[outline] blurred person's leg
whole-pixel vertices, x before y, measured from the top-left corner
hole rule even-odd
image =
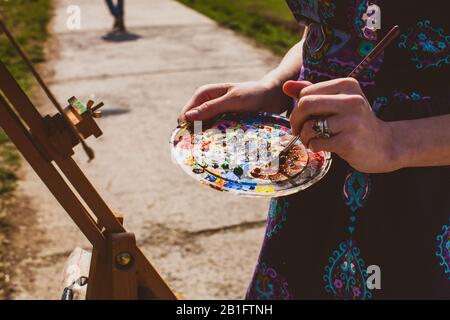
[[[105,0],[108,7],[111,13],[114,17],[116,17],[115,8],[115,4],[114,6],[113,0]]]
[[[115,20],[113,27],[115,31],[125,31],[124,18],[124,0],[117,0],[117,6],[113,0],[105,0],[108,7],[112,15],[114,16]]]
[[[124,15],[124,0],[118,0],[117,7],[117,16],[123,17]]]
[[[118,25],[117,26],[120,32],[121,31],[125,31],[124,16],[124,0],[118,0],[117,7],[117,15],[116,17]]]

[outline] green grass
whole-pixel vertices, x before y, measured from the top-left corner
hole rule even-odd
[[[43,62],[44,58],[44,44],[47,37],[47,24],[50,19],[52,0],[10,0],[8,1],[0,0],[0,13],[7,25],[31,60],[35,64]],[[17,173],[20,167],[20,157],[18,152],[0,127],[0,298],[2,298],[2,288],[4,284],[5,273],[3,259],[3,248],[2,243],[7,236],[8,224],[8,214],[10,209],[14,191],[16,187]],[[31,75],[28,70],[4,35],[0,31],[0,58],[20,84],[25,91],[30,92],[33,84]]]
[[[51,8],[51,0],[22,0],[4,1],[0,0],[0,13],[7,25],[31,60],[35,64],[43,61],[44,57],[43,47],[47,36],[47,24],[50,18]],[[20,157],[1,128],[0,129],[0,211],[2,208],[2,200],[14,189],[16,177],[15,173],[18,169]],[[7,39],[5,35],[0,34],[0,58],[24,89],[27,93],[31,90],[32,78],[30,73],[12,46]]]
[[[3,131],[0,131],[0,228],[2,224],[2,218],[5,219],[5,207],[11,195],[11,192],[15,190],[17,178],[17,172],[20,166],[20,157],[17,151],[11,142],[7,138]]]
[[[50,18],[51,0],[12,0],[6,1],[0,0],[0,13],[5,20],[8,26],[33,63],[39,63],[44,60],[43,45],[47,37],[47,24]],[[0,35],[0,58],[7,66],[12,73],[19,81],[25,90],[30,90],[32,82],[26,67],[21,61],[14,49],[9,43],[4,35]]]
[[[300,39],[301,29],[295,21],[285,1],[281,0],[177,0],[180,2],[210,17],[221,25],[231,29],[253,39],[259,44],[272,50],[275,54],[282,55]]]
[[[2,288],[5,287],[4,281],[7,273],[4,266],[4,242],[8,235],[9,226],[8,217],[13,197],[13,192],[16,187],[17,175],[16,173],[20,166],[20,158],[18,153],[14,146],[8,139],[4,132],[0,128],[0,298],[1,300],[3,291]]]

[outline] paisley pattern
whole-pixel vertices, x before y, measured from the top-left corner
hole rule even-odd
[[[399,48],[406,49],[410,52],[411,60],[415,63],[415,67],[419,70],[423,70],[431,68],[437,68],[450,63],[450,52],[449,48],[450,36],[444,34],[444,30],[441,28],[434,28],[429,20],[424,20],[417,23],[417,28],[411,28],[409,32],[401,35],[401,41],[398,46]]]
[[[333,34],[333,30],[325,25],[316,23],[312,23],[309,27],[308,35],[305,41],[305,58],[309,63],[314,64],[319,64],[328,52],[332,45],[333,44],[330,40]]]
[[[267,224],[266,233],[266,237],[270,239],[282,229],[286,222],[287,216],[287,212],[289,205],[288,201],[284,198],[280,198],[276,199],[272,199],[270,205]]]
[[[370,175],[359,172],[351,168],[345,180],[343,191],[344,201],[345,199],[345,204],[349,207],[352,212],[356,212],[359,209],[363,207],[368,198],[370,191],[371,184]]]
[[[249,288],[247,292],[246,299],[251,300],[289,300],[291,297],[289,290],[287,281],[280,275],[279,275],[275,269],[269,267],[264,263],[260,263],[257,267],[252,284]]]
[[[350,210],[350,223],[347,228],[349,235],[349,239],[341,243],[338,249],[334,251],[328,261],[329,263],[325,268],[325,274],[323,278],[326,283],[325,289],[328,293],[332,294],[335,299],[358,300],[363,300],[372,298],[372,293],[368,290],[366,282],[368,277],[364,261],[360,255],[360,249],[354,243],[352,236],[356,229],[355,225],[357,220],[355,212],[364,206],[370,193],[370,176],[360,172],[351,168],[346,177],[343,188],[343,195],[344,201]]]
[[[304,49],[304,61],[301,73],[301,78],[313,82],[319,82],[347,76],[357,65],[357,61],[361,61],[374,46],[376,44],[367,40],[363,40],[357,41],[351,40],[350,34],[316,24],[311,24],[308,33],[308,37],[305,42]],[[383,60],[382,56],[362,72],[359,78],[360,83],[362,87],[374,86],[375,75],[379,70]]]
[[[438,235],[437,237],[438,245],[437,243],[438,251],[436,252],[436,256],[440,258],[440,265],[444,268],[444,272],[446,276],[447,274],[449,281],[450,279],[450,224],[448,225],[444,225],[442,228],[442,234]]]
[[[325,272],[324,279],[326,283],[325,289],[328,293],[332,294],[334,298],[344,300],[364,300],[372,298],[372,294],[367,288],[366,284],[368,276],[367,272],[365,268],[365,263],[360,256],[360,251],[354,244],[352,240],[348,240],[341,243],[338,249],[334,251],[332,255],[329,259],[329,264],[325,268]]]
[[[324,29],[314,23],[311,27],[314,32],[323,32],[328,31],[333,33],[333,37],[322,34],[317,37],[328,38],[320,41],[321,45],[320,49],[313,50],[312,41],[306,40],[304,50],[304,61],[301,73],[301,78],[313,82],[319,82],[347,76],[357,65],[355,61],[360,61],[365,54],[372,49],[374,44],[365,40],[358,42],[350,41],[349,34],[335,30],[328,29]],[[380,58],[362,72],[359,78],[359,81],[362,87],[374,86],[375,75],[378,71],[383,60],[383,55]],[[332,45],[330,39],[335,39]],[[313,33],[308,32],[311,37]],[[342,57],[346,57],[345,61]]]

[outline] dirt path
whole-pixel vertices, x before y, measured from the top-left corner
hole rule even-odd
[[[139,0],[127,1],[126,15],[129,31],[135,35],[134,40],[124,41],[113,41],[103,38],[113,23],[103,1],[75,0],[58,0],[56,6],[52,29],[55,45],[50,48],[53,58],[46,67],[49,71],[47,79],[61,102],[74,95],[84,101],[93,96],[105,102],[105,117],[98,122],[105,133],[100,139],[88,141],[97,153],[96,161],[87,164],[85,155],[78,149],[76,160],[113,209],[124,214],[126,227],[135,233],[142,248],[175,290],[182,292],[188,298],[241,298],[244,294],[254,266],[262,239],[267,205],[265,201],[238,198],[217,192],[195,184],[171,162],[168,143],[178,110],[199,85],[212,82],[251,80],[259,77],[276,63],[277,59],[265,50],[257,49],[245,40],[219,27],[212,21],[172,0]],[[59,299],[61,274],[66,257],[76,245],[88,248],[87,242],[31,169],[26,164],[19,192],[22,199],[15,221],[17,246],[12,299]],[[67,5],[80,5],[82,17],[82,30],[72,32],[66,28]]]

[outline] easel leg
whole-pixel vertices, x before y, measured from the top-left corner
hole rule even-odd
[[[94,247],[92,254],[88,280],[88,285],[86,295],[86,300],[107,300],[111,299],[111,278],[109,265],[109,258],[107,252],[110,250],[98,250]]]
[[[138,283],[136,263],[136,242],[134,234],[130,233],[119,233],[113,234],[107,236],[107,250],[102,252],[95,249],[93,251],[91,263],[87,293],[87,300],[138,300]]]
[[[136,242],[134,234],[130,233],[120,233],[118,234],[111,234],[111,236],[108,240],[111,247],[112,257],[111,265],[112,275],[112,300],[134,300],[138,299],[138,285],[136,263]]]

